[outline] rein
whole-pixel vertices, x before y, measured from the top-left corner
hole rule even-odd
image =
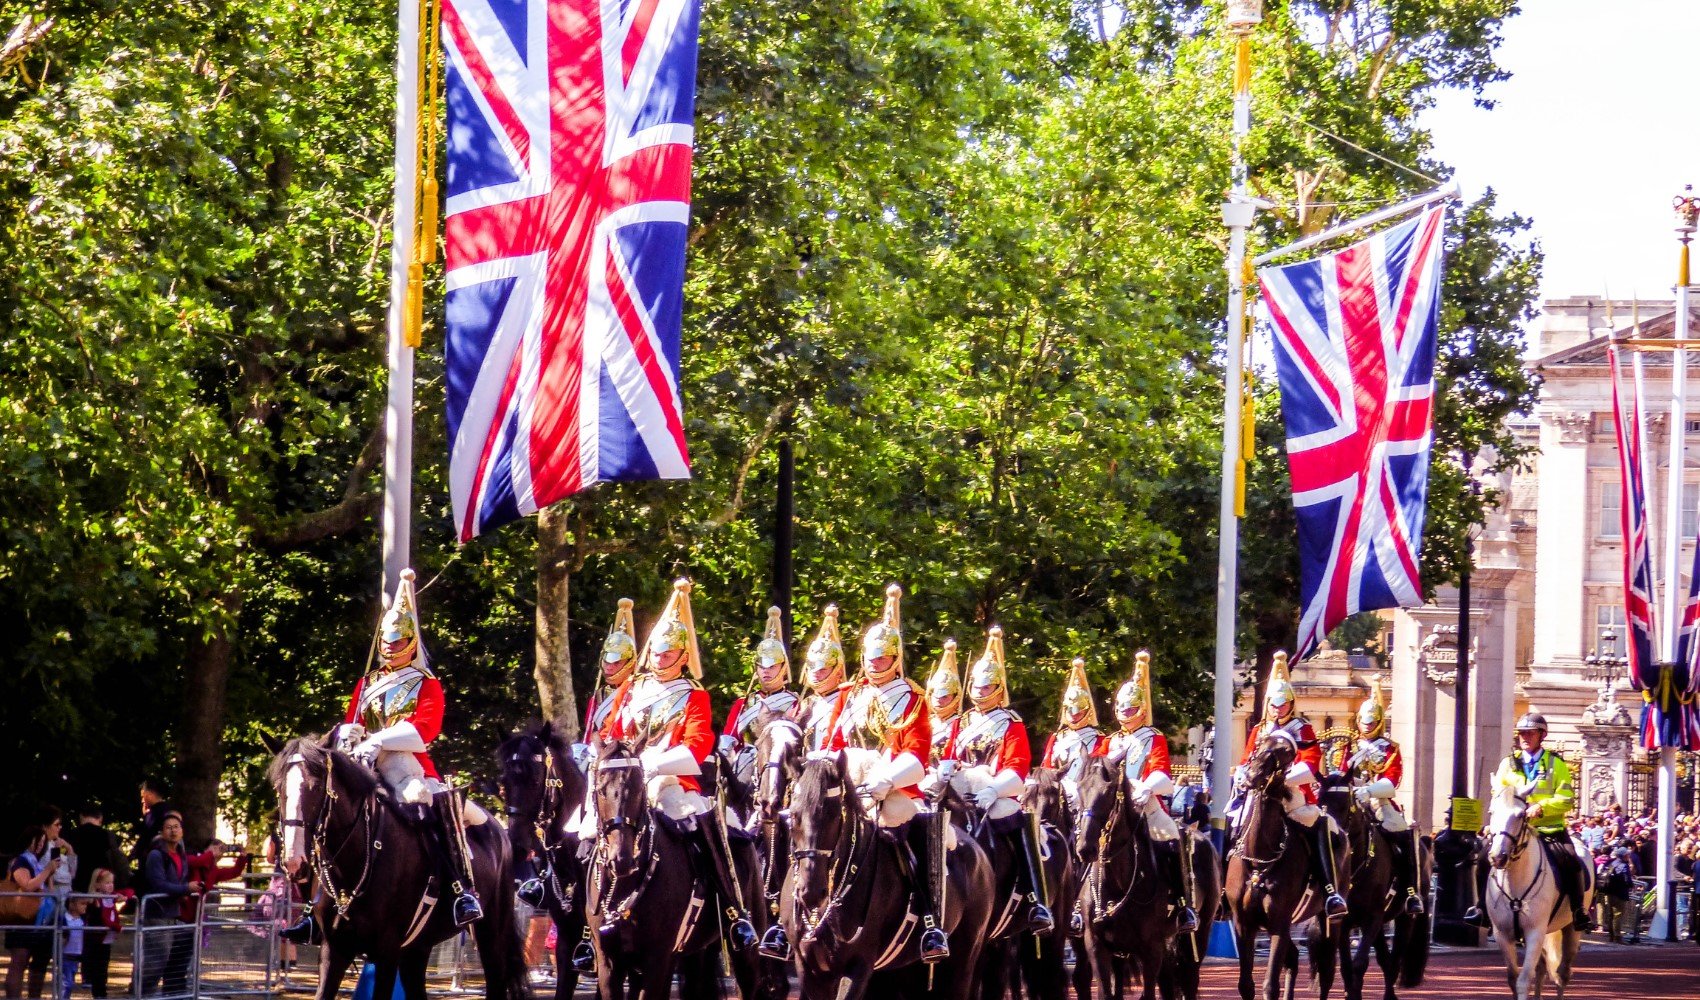
[[[315,874],[326,891],[336,911],[336,923],[343,921],[350,907],[363,893],[370,874],[375,854],[383,849],[382,841],[373,832],[374,826],[381,823],[381,815],[374,821],[375,796],[367,796],[359,807],[356,821],[363,827],[360,841],[371,845],[363,854],[361,871],[352,888],[346,892],[337,886],[334,874],[343,851],[357,841],[352,827],[334,852],[328,852],[329,825],[338,795],[334,775],[334,761],[328,752],[325,758],[325,793],[309,836],[309,859]],[[305,758],[298,754],[293,762],[306,767]]]
[[[556,776],[554,755],[551,748],[545,744],[541,753],[524,754],[517,753],[510,756],[510,762],[522,762],[527,759],[541,766],[542,784],[542,797],[533,827],[545,860],[545,875],[549,887],[566,912],[572,912],[577,885],[563,887],[558,878],[558,866],[555,862],[556,852],[564,845],[565,837],[559,832],[564,810],[564,780]],[[510,810],[509,816],[518,815]]]
[[[1512,838],[1512,849],[1507,859],[1505,868],[1497,869],[1492,876],[1496,879],[1499,889],[1510,905],[1514,926],[1522,937],[1521,915],[1525,901],[1542,884],[1546,866],[1545,849],[1538,851],[1536,855],[1536,871],[1522,893],[1514,896],[1510,890],[1510,865],[1524,854],[1531,841],[1529,822],[1525,819],[1517,836]],[[1511,836],[1502,832],[1500,836]]]
[[[793,881],[793,910],[804,929],[803,944],[812,943],[826,924],[838,911],[843,901],[855,885],[857,876],[866,860],[867,847],[876,838],[863,836],[863,817],[857,814],[858,797],[838,787],[842,825],[844,829],[839,838],[840,844],[849,841],[845,849],[803,848],[790,851],[790,869],[794,872],[800,861],[829,859],[825,897],[819,906],[811,909],[803,899],[805,887],[801,878]]]
[[[1093,923],[1102,923],[1114,916],[1131,900],[1139,883],[1140,861],[1131,820],[1126,838],[1119,847],[1112,849],[1112,834],[1126,809],[1125,792],[1127,785],[1125,774],[1117,781],[1115,800],[1098,838],[1098,850],[1094,859],[1087,867],[1085,878],[1093,890]],[[1127,887],[1113,904],[1105,905],[1104,884],[1108,861],[1124,849],[1129,849],[1132,856],[1133,868],[1129,873]]]
[[[1235,843],[1230,851],[1230,856],[1238,855],[1254,870],[1254,881],[1262,881],[1258,877],[1270,867],[1283,859],[1289,846],[1291,832],[1290,825],[1283,816],[1280,822],[1281,837],[1272,856],[1267,858],[1258,858],[1251,855],[1249,851],[1253,823],[1258,823],[1260,830],[1263,814],[1268,808],[1260,808],[1254,815],[1253,820],[1247,823],[1242,835]],[[1266,790],[1260,797],[1269,798]]]
[[[636,903],[648,885],[658,866],[659,854],[654,849],[656,823],[652,820],[641,824],[617,814],[601,823],[591,864],[592,893],[600,902],[599,912],[602,916],[629,919]],[[621,829],[627,829],[643,841],[635,855],[640,859],[647,859],[647,863],[631,873],[627,878],[636,877],[638,882],[625,897],[617,902],[611,902],[623,879],[616,859],[609,847],[607,835]],[[601,763],[598,767],[609,766],[622,767],[636,765],[635,758],[615,758]],[[603,892],[605,872],[607,892]]]

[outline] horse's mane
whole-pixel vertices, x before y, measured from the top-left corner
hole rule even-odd
[[[275,757],[268,769],[268,778],[275,788],[281,789],[288,769],[296,756],[300,756],[310,772],[321,772],[328,766],[335,768],[338,780],[352,797],[365,797],[376,793],[388,797],[375,773],[355,762],[352,758],[328,745],[328,737],[303,736],[290,739]]]
[[[549,721],[532,722],[504,739],[498,746],[497,755],[499,760],[505,759],[512,754],[522,741],[534,741],[541,744],[557,759],[570,760],[570,746],[564,735]]]
[[[826,809],[830,790],[842,789],[844,794],[852,794],[848,787],[849,781],[843,755],[839,753],[829,757],[823,756],[807,758],[800,774],[791,789],[791,810],[793,815],[806,816],[817,816]]]

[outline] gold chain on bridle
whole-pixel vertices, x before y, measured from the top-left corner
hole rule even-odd
[[[345,893],[339,889],[333,876],[335,861],[355,838],[352,831],[335,852],[326,857],[327,827],[338,795],[335,784],[332,759],[328,750],[325,759],[325,795],[310,838],[309,858],[315,874],[331,899],[339,922],[346,917],[347,911],[362,893],[369,877],[374,856],[382,847],[381,840],[371,837],[373,798],[369,797],[360,805],[359,817],[363,830],[363,839],[370,844],[364,855],[362,869],[352,889]]]

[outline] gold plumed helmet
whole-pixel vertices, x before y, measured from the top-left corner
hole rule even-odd
[[[1003,629],[995,625],[988,629],[986,648],[970,670],[969,681],[969,694],[972,699],[975,691],[983,689],[989,692],[983,700],[975,699],[975,708],[983,711],[1007,706],[1009,701],[1007,686],[1007,673],[1003,642]]]
[[[829,677],[833,670],[842,670],[844,663],[844,655],[840,638],[838,619],[839,611],[836,605],[829,604],[825,609],[818,634],[808,648],[806,656],[806,680],[812,687],[821,678]]]
[[[643,651],[639,666],[640,671],[651,670],[661,654],[678,649],[686,650],[687,663],[692,678],[700,680],[702,676],[701,660],[689,595],[694,585],[689,580],[681,578],[675,581],[673,592],[659,619],[653,628]]]
[[[1289,703],[1293,703],[1295,713],[1297,693],[1290,680],[1288,668],[1288,654],[1284,651],[1276,651],[1267,687],[1265,705],[1265,715],[1271,716],[1275,715],[1274,710]]]
[[[862,645],[862,660],[864,667],[873,660],[885,656],[892,656],[900,674],[903,668],[900,603],[903,589],[893,582],[886,590],[886,599],[882,619],[870,627],[864,635]]]
[[[618,602],[616,617],[602,647],[602,663],[627,663],[628,667],[636,662],[638,655],[633,618],[633,610],[634,602],[629,598],[621,597]]]
[[[955,700],[959,704],[963,688],[957,661],[957,642],[953,639],[947,639],[937,665],[929,676],[926,687],[928,706],[933,707],[939,699]]]
[[[1133,674],[1118,690],[1115,704],[1118,720],[1135,706],[1143,710],[1143,718],[1146,725],[1154,725],[1150,672],[1150,653],[1145,650],[1140,650],[1136,653]]]
[[[787,649],[784,642],[782,613],[780,608],[776,606],[768,608],[766,628],[763,639],[758,643],[755,652],[755,665],[758,671],[762,668],[778,663],[784,666],[781,685],[788,686],[791,681],[791,666]]]
[[[1370,696],[1360,704],[1357,715],[1358,726],[1360,735],[1367,738],[1378,738],[1385,730],[1387,722],[1387,714],[1383,699],[1382,679],[1379,673],[1372,677]]]
[[[382,656],[385,666],[392,669],[407,665],[417,659],[421,661],[417,612],[417,600],[414,586],[415,574],[411,568],[402,569],[395,597],[382,620],[381,633],[383,645]],[[388,648],[393,643],[404,643],[401,648],[393,651]]]
[[[1098,723],[1095,701],[1086,671],[1086,662],[1083,658],[1077,657],[1073,659],[1061,703],[1060,724],[1066,728],[1096,727]],[[1084,712],[1076,722],[1072,717]]]

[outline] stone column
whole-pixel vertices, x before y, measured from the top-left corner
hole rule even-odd
[[[1636,748],[1637,727],[1629,710],[1615,699],[1616,681],[1606,681],[1599,689],[1599,699],[1584,710],[1578,729],[1583,751],[1582,774],[1579,781],[1579,797],[1575,808],[1582,814],[1603,812],[1613,804],[1627,802],[1628,765]]]

